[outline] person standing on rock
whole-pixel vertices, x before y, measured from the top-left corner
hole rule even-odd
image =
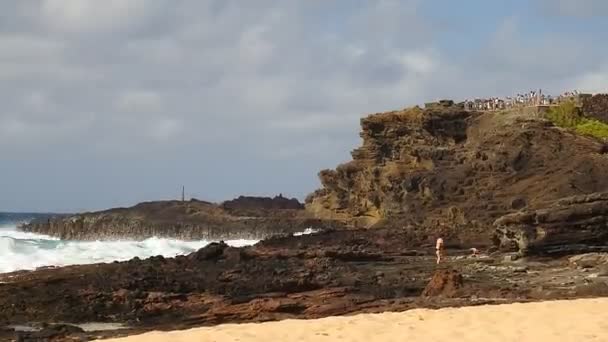
[[[435,263],[439,264],[444,257],[445,253],[444,248],[444,241],[442,237],[438,237],[436,241],[436,250],[437,262]]]

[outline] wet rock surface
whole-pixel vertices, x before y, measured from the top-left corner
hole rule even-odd
[[[35,331],[25,332],[15,332],[15,340],[18,342],[36,342],[47,341],[51,342],[56,341],[85,341],[89,340],[83,329],[75,326],[64,324],[55,324],[49,325],[45,324]]]
[[[585,268],[573,266],[574,259],[566,257],[558,259],[521,258],[506,262],[502,253],[489,254],[483,249],[478,256],[471,256],[469,250],[447,249],[447,262],[436,266],[433,246],[423,247],[404,230],[376,229],[370,230],[330,231],[305,236],[273,238],[245,248],[232,248],[223,243],[212,244],[190,255],[173,258],[156,257],[145,260],[134,259],[128,262],[68,267],[0,275],[0,326],[30,325],[34,322],[77,324],[91,322],[122,323],[129,329],[97,332],[65,332],[69,338],[88,339],[137,333],[153,329],[170,330],[237,322],[257,322],[294,318],[312,318],[368,312],[399,311],[419,307],[436,308],[440,307],[608,295],[608,278],[602,274],[603,262],[592,263]],[[5,329],[0,332],[0,340],[15,339],[15,333]],[[583,256],[581,260],[604,260],[600,257]]]

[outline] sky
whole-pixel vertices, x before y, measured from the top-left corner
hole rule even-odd
[[[368,0],[0,0],[0,210],[73,212],[132,205],[140,201],[179,198],[184,184],[187,196],[219,202],[240,195],[283,195],[302,199],[319,186],[317,172],[349,160],[349,152],[360,144],[359,119],[367,114],[397,109],[444,98],[459,100],[476,97],[506,96],[539,88],[555,94],[574,89],[587,92],[606,92],[608,87],[608,45],[604,42],[608,29],[608,0]]]

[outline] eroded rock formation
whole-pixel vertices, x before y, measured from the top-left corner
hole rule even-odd
[[[422,292],[422,297],[428,297],[441,296],[452,297],[456,296],[463,285],[463,277],[457,270],[449,269],[442,269],[444,270],[439,270],[434,274],[429,283]]]
[[[586,116],[608,123],[608,94],[596,94],[594,95],[584,96],[582,99],[582,109]]]
[[[533,112],[525,109],[486,113],[464,111],[461,106],[446,102],[421,108],[417,107],[400,111],[371,115],[361,120],[363,145],[352,152],[353,160],[332,170],[321,171],[319,175],[323,187],[309,196],[306,203],[308,209],[320,217],[340,219],[357,226],[386,226],[418,231],[423,235],[441,234],[468,244],[489,244],[494,231],[492,223],[500,217],[524,208],[535,209],[542,208],[547,202],[574,195],[608,191],[608,156],[603,142],[574,134],[556,127]]]
[[[510,249],[518,249],[522,254],[582,251],[597,249],[608,249],[608,197],[608,193],[597,193],[588,195],[577,196],[561,199],[542,209],[536,210],[526,210],[501,217],[495,222],[496,230],[495,241],[500,247]]]
[[[26,231],[40,233],[67,239],[87,240],[108,239],[137,239],[153,237],[167,237],[187,240],[194,239],[219,240],[242,239],[260,239],[278,235],[300,232],[311,227],[319,229],[341,227],[339,222],[315,218],[304,210],[297,208],[303,206],[296,201],[279,198],[259,198],[249,197],[239,199],[220,205],[197,200],[181,201],[145,202],[129,208],[122,208],[35,221],[20,228]]]

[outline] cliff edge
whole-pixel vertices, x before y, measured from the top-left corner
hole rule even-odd
[[[555,126],[543,117],[540,108],[518,108],[505,111],[487,112],[466,111],[463,106],[449,101],[396,111],[371,115],[361,120],[363,145],[352,152],[352,161],[338,166],[335,170],[323,170],[318,174],[323,187],[309,195],[306,201],[307,209],[319,217],[343,220],[353,226],[366,227],[385,226],[417,231],[423,235],[441,234],[467,244],[489,244],[494,234],[493,222],[501,217],[524,209],[529,210],[540,209],[561,198],[608,191],[608,146],[600,140],[579,135]]]

